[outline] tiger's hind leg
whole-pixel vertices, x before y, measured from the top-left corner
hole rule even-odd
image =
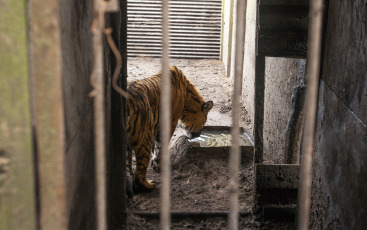
[[[153,129],[145,129],[141,137],[138,142],[133,148],[135,153],[136,159],[135,181],[134,184],[134,191],[146,191],[153,190],[155,187],[155,181],[153,180],[147,180],[146,175],[149,164],[151,157],[151,153],[153,146],[154,142],[153,141]]]
[[[130,147],[128,145],[127,150],[127,162],[126,179],[126,193],[129,199],[133,197],[133,179],[134,175],[132,169],[132,151]]]
[[[151,162],[150,163],[153,169],[154,170],[159,173],[160,171],[160,166],[161,150],[160,133],[159,130],[155,136],[155,141],[154,150]],[[172,121],[171,128],[170,139],[170,141],[175,131],[178,121],[178,120],[176,121]]]

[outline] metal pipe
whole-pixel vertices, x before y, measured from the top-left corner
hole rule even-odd
[[[169,74],[169,33],[168,29],[169,25],[168,17],[169,5],[169,0],[163,0],[162,3],[162,68],[161,91],[160,116],[161,124],[160,128],[161,152],[161,160],[160,164],[161,168],[161,182],[162,184],[160,192],[161,198],[161,205],[160,224],[162,230],[170,230],[170,167],[169,148],[169,144],[171,129],[171,122],[166,122],[171,120],[171,82]]]
[[[121,54],[122,58],[121,75],[121,87],[125,92],[127,89],[127,19],[128,21],[127,14],[127,1],[123,0],[120,0],[121,19],[120,40]],[[127,137],[126,122],[127,124],[127,102],[125,98],[122,98],[122,130],[123,134],[122,143],[122,164],[121,166],[123,170],[122,175],[122,186],[124,193],[122,194],[126,194],[126,168],[127,170],[126,161]],[[122,209],[123,217],[122,226],[126,226],[126,220],[127,216],[126,212],[127,208],[127,200],[124,195],[123,200]]]
[[[94,127],[95,149],[95,178],[96,182],[97,220],[97,230],[106,230],[106,178],[105,180],[106,171],[105,166],[106,162],[105,155],[105,118],[104,97],[103,64],[102,32],[104,28],[104,18],[105,4],[100,4],[100,0],[95,0],[94,6],[95,12],[97,15],[92,27],[94,56],[94,67],[91,79],[95,89],[93,91],[89,96],[94,96]]]
[[[308,229],[310,216],[311,191],[312,173],[312,158],[314,145],[314,141],[316,117],[318,94],[319,76],[320,64],[322,20],[323,14],[323,0],[310,0],[309,22],[308,39],[308,50],[307,63],[308,83],[306,95],[306,108],[303,143],[303,148],[304,150],[301,163],[300,181],[298,199],[298,205],[299,209],[298,216],[298,229],[303,230]]]
[[[236,2],[237,6],[235,18],[236,18],[236,32],[235,47],[236,45],[235,64],[234,89],[232,100],[233,113],[232,118],[233,118],[232,137],[232,144],[230,152],[229,167],[230,180],[229,187],[229,194],[230,192],[229,203],[228,229],[238,229],[239,215],[239,183],[238,179],[239,175],[239,168],[241,160],[240,151],[240,117],[241,107],[240,103],[242,91],[242,76],[243,72],[244,50],[244,41],[245,27],[246,25],[245,20],[247,0],[237,0]]]
[[[201,211],[197,212],[179,211],[173,211],[175,212],[170,212],[171,217],[174,218],[196,217],[206,218],[215,217],[227,217],[229,213],[228,211]],[[142,211],[138,212],[134,212],[133,214],[149,218],[157,218],[160,216],[160,212],[152,211]],[[239,212],[239,215],[242,217],[250,216],[252,212]]]

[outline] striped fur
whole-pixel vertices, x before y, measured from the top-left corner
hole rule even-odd
[[[161,72],[146,79],[129,82],[127,90],[130,97],[128,100],[128,123],[127,127],[128,137],[128,162],[130,174],[132,175],[132,152],[134,152],[136,157],[136,166],[134,182],[138,189],[147,190],[155,189],[155,182],[146,178],[146,173],[151,157],[155,143],[155,141],[159,142],[159,134],[160,122],[159,113]],[[203,98],[195,87],[178,68],[174,66],[170,68],[171,84],[172,114],[171,137],[180,119],[186,130],[194,137],[199,135],[207,119],[207,114],[213,106],[213,101],[204,102]]]

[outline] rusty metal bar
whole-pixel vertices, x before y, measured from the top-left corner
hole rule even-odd
[[[109,36],[108,28],[105,32],[110,45],[113,52],[119,52],[119,55],[114,54],[110,54],[111,61],[110,66],[111,70],[115,68],[114,74],[112,78],[117,74],[116,85],[118,87],[118,91],[114,90],[109,90],[110,102],[110,119],[109,124],[106,125],[108,137],[107,138],[107,152],[106,156],[107,164],[107,229],[117,229],[126,225],[126,206],[127,200],[125,195],[126,181],[126,126],[126,115],[125,98],[121,96],[119,88],[126,92],[127,61],[126,57],[126,24],[127,20],[126,7],[126,1],[122,0],[119,0],[120,12],[116,13],[110,15],[110,19],[112,32]],[[116,47],[112,48],[114,45],[112,41],[116,41]],[[122,183],[116,183],[116,181],[120,181]]]
[[[242,92],[242,76],[243,72],[244,50],[244,39],[246,23],[245,24],[246,16],[246,12],[247,0],[236,0],[237,7],[235,15],[236,21],[236,36],[235,40],[236,54],[235,52],[234,90],[232,100],[233,113],[232,117],[233,121],[232,132],[232,144],[230,152],[229,167],[230,180],[229,185],[229,191],[230,195],[229,199],[229,203],[228,228],[233,230],[238,229],[239,215],[239,183],[238,179],[239,175],[239,168],[241,160],[240,151],[240,116],[241,106],[240,104]]]
[[[106,161],[105,156],[105,131],[104,96],[103,63],[103,56],[102,35],[102,31],[104,27],[104,10],[99,8],[95,8],[95,10],[99,15],[98,26],[95,27],[93,33],[93,43],[95,63],[94,70],[95,77],[94,75],[96,85],[98,88],[94,98],[94,126],[95,148],[95,168],[97,211],[97,225],[99,230],[103,230],[106,229],[106,190],[105,165]]]
[[[169,4],[169,0],[163,0],[162,3],[162,72],[161,89],[160,118],[161,122],[160,133],[160,138],[162,146],[161,149],[161,181],[162,185],[160,193],[161,195],[161,211],[160,222],[162,230],[170,230],[170,167],[169,148],[169,144],[171,129],[171,122],[165,122],[167,121],[171,121],[171,82],[169,74],[169,23],[168,18]]]
[[[117,0],[111,0],[107,1],[103,0],[95,0],[94,3],[95,19],[92,26],[94,55],[94,66],[91,78],[91,83],[95,89],[88,95],[94,97],[94,126],[95,148],[95,168],[97,215],[97,230],[105,230],[107,227],[107,201],[106,190],[107,186],[106,175],[106,147],[105,106],[105,101],[103,67],[103,51],[102,32],[106,33],[108,42],[116,57],[118,65],[121,65],[121,59],[118,50],[113,41],[111,35],[111,29],[105,29],[105,24],[104,13],[116,11],[119,9],[119,4]],[[119,71],[118,66],[115,70],[113,78],[114,83],[113,85],[114,89],[120,93],[119,88],[116,83],[116,79]]]
[[[128,77],[127,68],[127,24],[128,20],[127,13],[127,0],[120,0],[121,23],[120,36],[120,43],[122,60],[121,73],[121,88],[127,92],[127,75]],[[123,133],[122,146],[123,144],[122,153],[122,163],[120,167],[123,169],[122,186],[125,195],[126,193],[126,168],[127,170],[126,164],[126,160],[127,138],[127,132],[126,128],[127,120],[127,102],[126,98],[122,98],[122,129]],[[123,219],[123,226],[126,225],[126,218],[127,200],[125,196],[123,198],[123,204],[122,209],[124,221]]]
[[[303,145],[304,150],[301,163],[300,184],[298,198],[299,211],[298,216],[298,229],[303,230],[310,228],[309,227],[311,195],[312,171],[312,159],[313,155],[314,141],[318,93],[321,45],[321,37],[323,13],[323,0],[310,0],[308,43],[307,73],[308,71],[308,85],[306,93],[306,110],[304,130]]]
[[[196,217],[205,218],[205,217],[209,218],[214,217],[227,217],[229,213],[228,211],[201,211],[197,212],[179,211],[172,211],[174,212],[170,212],[171,218],[177,218]],[[157,218],[160,216],[160,212],[152,211],[142,211],[138,212],[134,212],[133,214],[149,218]],[[239,216],[243,217],[250,216],[252,212],[248,212],[244,211],[246,212],[239,212]]]

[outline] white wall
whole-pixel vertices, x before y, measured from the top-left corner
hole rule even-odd
[[[222,40],[221,45],[222,43],[221,52],[221,58],[223,61],[226,70],[226,74],[228,77],[230,73],[231,59],[231,46],[232,42],[233,14],[233,10],[234,0],[223,0],[223,17],[222,36]]]
[[[247,0],[246,24],[245,45],[243,75],[242,104],[247,112],[244,125],[250,132],[252,135],[253,133],[254,107],[254,97],[255,93],[254,89],[255,73],[256,41],[256,8],[257,0]]]

